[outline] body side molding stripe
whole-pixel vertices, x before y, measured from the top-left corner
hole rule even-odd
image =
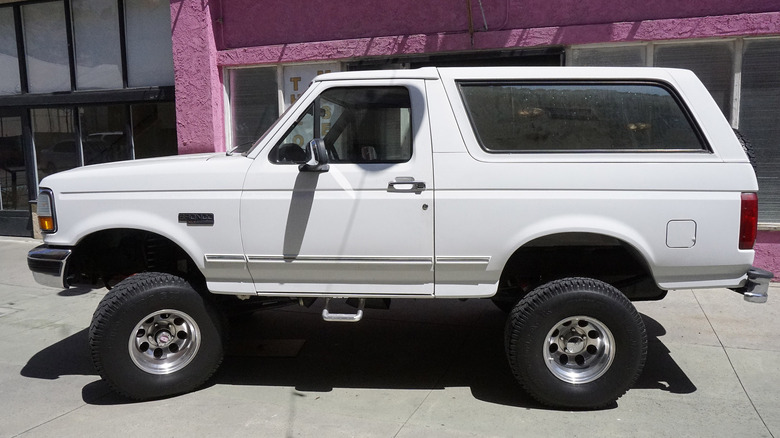
[[[206,262],[238,262],[245,263],[246,259],[244,255],[238,254],[206,254],[205,257]]]
[[[250,255],[246,257],[250,263],[279,262],[311,262],[315,263],[319,262],[334,263],[396,263],[419,264],[433,264],[433,257],[372,257],[350,256],[341,257],[331,256],[280,256],[258,255]]]
[[[436,258],[436,263],[439,264],[488,264],[492,258],[489,256],[481,256],[471,257],[449,256],[441,256]]]

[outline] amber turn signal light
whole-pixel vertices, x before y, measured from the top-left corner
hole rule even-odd
[[[52,201],[52,195],[50,191],[42,190],[39,194],[37,204],[38,221],[40,226],[41,232],[46,233],[52,233],[56,232],[56,220],[55,222]]]

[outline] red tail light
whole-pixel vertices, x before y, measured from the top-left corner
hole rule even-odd
[[[740,228],[739,241],[739,249],[744,250],[748,250],[753,249],[757,233],[758,213],[758,198],[756,193],[741,193],[741,200]]]

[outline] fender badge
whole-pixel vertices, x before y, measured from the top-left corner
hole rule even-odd
[[[214,225],[214,213],[178,213],[178,223],[185,223],[189,226],[194,225],[201,225],[210,226]]]

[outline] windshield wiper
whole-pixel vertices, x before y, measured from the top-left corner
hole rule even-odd
[[[237,145],[233,147],[233,148],[226,151],[226,155],[231,157],[234,153],[236,151],[244,146],[253,144],[256,140],[251,140]]]

